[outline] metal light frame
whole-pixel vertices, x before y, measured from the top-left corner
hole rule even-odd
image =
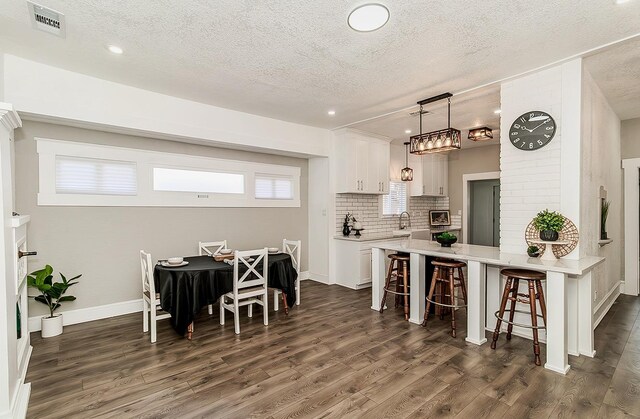
[[[486,127],[480,127],[469,130],[468,139],[472,141],[487,141],[493,139],[492,129],[485,126]]]
[[[420,133],[410,137],[410,153],[419,155],[457,150],[461,148],[461,131],[451,127],[450,109],[452,93],[445,93],[440,95],[416,102],[420,105]],[[446,98],[448,102],[448,127],[443,129],[426,133],[422,133],[422,125],[423,105],[429,103],[435,102]]]
[[[405,166],[401,171],[401,180],[404,181],[412,181],[413,179],[413,169],[409,167],[408,162],[408,157],[409,151],[408,153],[409,148],[408,147],[410,143],[411,142],[406,142],[404,143],[405,147]]]

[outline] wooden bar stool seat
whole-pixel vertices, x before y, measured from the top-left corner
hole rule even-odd
[[[436,305],[436,315],[443,319],[446,311],[451,311],[451,325],[452,329],[451,333],[452,337],[456,337],[456,329],[455,310],[459,308],[465,308],[467,305],[467,295],[463,269],[467,265],[464,262],[444,259],[438,259],[431,262],[434,268],[429,294],[426,298],[426,307],[422,326],[426,328],[429,312],[432,304]],[[461,289],[462,297],[456,296],[455,291],[456,287]],[[460,299],[465,303],[462,304],[457,303]]]
[[[404,303],[404,310],[405,320],[409,320],[409,272],[410,256],[405,254],[391,254],[389,256],[390,262],[384,288],[383,298],[380,307],[380,313],[383,313],[385,307],[387,295],[389,293],[396,295],[396,308],[398,305],[397,297],[403,297]],[[392,288],[392,284],[394,277],[396,282],[396,286]]]
[[[508,323],[507,332],[507,339],[511,340],[512,330],[514,325],[521,327],[532,329],[533,334],[534,358],[536,365],[541,365],[540,356],[540,350],[538,336],[538,329],[546,329],[546,305],[541,281],[547,278],[545,273],[536,271],[521,269],[503,269],[500,273],[506,277],[506,281],[501,302],[500,309],[494,313],[497,320],[492,342],[490,347],[495,350],[502,323],[503,322]],[[531,324],[523,324],[514,322],[514,316],[516,312],[521,313],[530,314],[531,320]],[[528,285],[528,293],[519,293],[519,280],[527,281]],[[530,311],[520,310],[516,309],[516,303],[529,304]],[[510,300],[509,316],[508,320],[504,318],[507,304]],[[537,314],[536,300],[539,302],[541,315]],[[542,319],[544,326],[538,326],[538,318]]]

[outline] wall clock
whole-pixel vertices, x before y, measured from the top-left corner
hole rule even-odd
[[[510,128],[509,137],[512,144],[519,149],[526,150],[536,150],[548,144],[554,136],[556,131],[556,125],[554,120],[548,113],[541,111],[530,111],[517,118],[512,124]]]

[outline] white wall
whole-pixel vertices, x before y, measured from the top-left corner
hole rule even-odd
[[[581,178],[581,216],[580,229],[581,249],[585,255],[597,255],[606,257],[606,262],[596,267],[592,273],[594,288],[594,305],[596,306],[608,296],[613,299],[617,297],[622,276],[622,209],[622,170],[620,165],[621,157],[620,121],[588,71],[583,68],[582,81],[582,133],[581,156],[582,161]],[[600,187],[604,187],[607,192],[607,200],[611,201],[611,205],[607,225],[608,236],[615,241],[601,248],[598,244],[600,237]]]
[[[621,154],[623,159],[636,158],[640,158],[640,118],[636,118],[632,119],[621,121]]]
[[[113,130],[131,134],[163,138],[198,140],[205,144],[237,148],[247,146],[267,152],[288,153],[309,156],[328,156],[330,134],[327,130],[249,114],[182,99],[136,88],[45,65],[10,55],[4,55],[4,71],[5,101],[11,103],[23,115],[31,115],[43,120],[52,120],[89,127]]]
[[[328,214],[331,210],[328,205],[330,197],[329,172],[329,158],[312,158],[308,160],[309,172],[308,198],[309,210],[309,218],[308,222],[309,228],[309,278],[325,283],[329,281],[329,241],[331,240],[329,219]]]
[[[503,83],[501,89],[501,133],[500,163],[501,177],[500,248],[503,252],[523,254],[526,250],[525,231],[527,226],[537,213],[546,208],[559,211],[579,226],[580,220],[580,130],[581,60],[577,59],[555,67]],[[519,150],[510,143],[508,132],[513,121],[522,114],[534,110],[545,111],[554,118],[557,128],[555,136],[552,141],[542,148],[534,151]],[[579,258],[580,252],[578,247],[567,258]]]

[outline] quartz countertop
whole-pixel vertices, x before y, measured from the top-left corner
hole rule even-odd
[[[409,237],[410,232],[404,235],[395,235],[389,231],[385,233],[375,233],[369,234],[363,233],[360,237],[356,237],[353,235],[348,236],[338,235],[334,236],[334,239],[339,240],[360,242],[375,241],[382,240],[405,239]]]
[[[384,242],[378,243],[373,247],[382,249],[389,250],[462,260],[475,261],[490,265],[505,266],[546,271],[559,272],[574,275],[581,275],[587,272],[600,263],[604,262],[605,258],[596,256],[587,256],[576,260],[563,258],[555,260],[545,260],[538,258],[531,258],[525,255],[500,252],[499,248],[495,247],[464,244],[453,244],[451,248],[442,247],[436,242],[424,240],[408,239],[401,243],[393,242]]]

